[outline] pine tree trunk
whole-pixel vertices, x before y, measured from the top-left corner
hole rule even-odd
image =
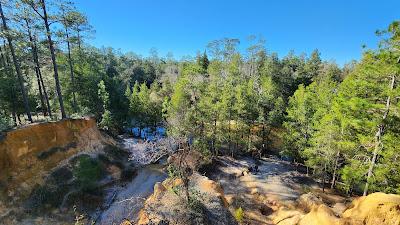
[[[323,184],[323,192],[325,192],[325,188],[326,178],[326,164],[324,164],[323,177],[322,176]]]
[[[39,60],[37,44],[36,40],[32,37],[31,36],[31,41],[33,48],[33,54],[35,65],[36,66],[40,82],[43,91],[45,102],[46,100],[47,112],[50,118],[51,117],[52,117],[51,107],[50,105],[49,98],[47,93],[46,86],[45,86],[41,72]]]
[[[0,53],[2,65],[5,70],[7,70],[7,65],[6,58],[5,58],[3,50],[1,46],[0,47]]]
[[[251,141],[250,143],[251,130],[251,124],[248,129],[247,140],[247,152],[251,151],[250,150]]]
[[[215,144],[216,142],[216,125],[217,121],[218,120],[214,119],[213,135],[213,142],[212,140],[213,146],[213,151],[214,151],[216,156],[218,156],[218,152],[217,152]]]
[[[47,116],[47,108],[45,104],[44,99],[42,88],[40,80],[40,77],[39,72],[37,67],[35,67],[35,72],[37,80],[37,84],[39,89],[39,93],[41,105],[42,111],[44,116]]]
[[[81,52],[81,40],[80,31],[78,30],[77,34],[77,38],[78,48],[79,52]]]
[[[338,150],[335,158],[335,162],[333,174],[331,185],[331,188],[332,190],[335,186],[336,180],[336,176],[337,172],[338,164],[340,154],[340,150],[339,152]]]
[[[262,128],[262,151],[265,152],[266,152],[265,136],[265,123],[263,123]]]
[[[4,50],[0,47],[1,60],[2,64],[3,67],[8,76],[10,76],[11,77],[9,69],[9,64],[7,60],[8,57],[7,57],[4,55],[8,53],[5,52],[5,49]],[[14,126],[17,126],[16,111],[15,101],[12,101],[11,104],[12,116],[14,124]],[[10,95],[11,99],[16,99],[14,87],[14,85],[12,85]],[[5,44],[4,43],[4,48],[5,48]]]
[[[18,126],[17,125],[16,113],[14,104],[13,103],[12,112],[12,116],[14,124],[14,126]]]
[[[229,151],[230,152],[232,157],[233,157],[233,151],[231,145],[231,141],[232,143],[231,138],[231,119],[229,116],[228,131],[228,137],[229,141],[228,145]]]
[[[33,122],[30,110],[30,108],[27,93],[24,86],[24,80],[21,71],[19,63],[16,56],[14,47],[12,41],[11,35],[7,35],[6,39],[7,39],[10,50],[16,71],[20,88],[22,93],[25,110],[27,115],[30,122]],[[7,31],[9,30],[7,26],[5,17],[3,11],[1,1],[0,3],[0,13],[2,20],[3,28],[6,32]]]
[[[22,120],[21,122],[20,114],[17,114],[17,118],[20,126],[21,124],[22,126]]]
[[[63,99],[61,91],[60,83],[59,81],[58,68],[56,60],[54,45],[51,36],[50,26],[48,21],[48,17],[46,9],[45,0],[40,0],[43,12],[43,19],[44,21],[48,39],[52,62],[53,63],[54,77],[56,86],[56,90],[58,97],[60,108],[62,119],[66,119],[66,116]]]
[[[42,111],[43,111],[43,115],[46,116],[47,112],[47,108],[45,105],[44,98],[42,90],[42,86],[40,81],[39,70],[38,64],[36,62],[37,60],[35,52],[36,52],[35,46],[33,43],[33,38],[31,32],[29,23],[27,19],[25,17],[25,23],[26,23],[29,40],[31,47],[32,54],[35,65],[35,73],[36,75],[39,92],[40,99]]]
[[[368,193],[369,185],[369,181],[372,175],[373,171],[376,161],[377,156],[379,151],[381,140],[380,142],[381,134],[381,127],[380,127],[375,137],[376,141],[375,142],[375,146],[373,154],[368,171],[367,176],[367,180],[364,189],[363,196],[366,196]]]
[[[53,117],[52,116],[51,108],[48,95],[46,90],[46,86],[44,84],[43,78],[41,73],[39,61],[37,60],[37,67],[39,68],[38,70],[40,81],[42,86],[45,99],[46,100],[47,110],[49,117]],[[36,58],[38,59],[38,55],[36,51]],[[36,43],[35,46],[35,47],[37,51]]]
[[[383,117],[382,118],[382,122],[379,126],[375,136],[375,145],[373,154],[368,171],[367,176],[367,180],[364,189],[363,196],[366,196],[368,193],[369,183],[372,176],[373,170],[375,166],[376,162],[376,159],[381,146],[381,138],[384,132],[385,125],[385,121],[390,110],[391,98],[389,95],[386,102],[386,106]],[[393,75],[389,87],[390,91],[394,89],[395,79],[395,75]]]
[[[66,26],[65,29],[67,40],[68,58],[69,65],[70,71],[70,75],[72,88],[73,100],[73,108],[75,113],[78,111],[76,97],[75,85],[75,81],[73,67],[73,63],[71,55],[71,50],[69,38],[68,28]]]

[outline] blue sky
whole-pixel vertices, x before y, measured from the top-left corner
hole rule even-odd
[[[308,0],[277,0],[273,1],[261,0],[200,0],[194,1],[180,0],[75,0],[77,5],[89,18],[96,31],[95,38],[88,41],[96,47],[109,46],[119,49],[123,52],[131,51],[146,56],[154,46],[162,57],[171,51],[177,60],[186,55],[195,55],[198,50],[203,51],[210,41],[226,37],[242,39],[241,45],[246,45],[246,38],[250,35],[261,35],[266,41],[266,47],[271,52],[276,52],[282,57],[292,50],[296,53],[309,53],[317,47],[325,60],[334,60],[341,65],[353,59],[359,59],[362,51],[361,45],[365,44],[370,48],[374,48],[379,40],[375,35],[375,30],[384,28],[392,21],[400,18],[400,1],[390,0],[332,0],[328,1]]]

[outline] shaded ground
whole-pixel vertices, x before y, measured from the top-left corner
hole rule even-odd
[[[217,164],[213,172],[210,172],[209,177],[214,180],[219,182],[222,186],[226,197],[231,206],[231,211],[233,212],[240,207],[244,210],[245,215],[244,224],[274,224],[268,216],[280,206],[284,205],[288,206],[293,205],[294,201],[309,188],[317,188],[317,184],[312,179],[301,173],[296,171],[294,167],[289,163],[284,161],[266,158],[256,161],[250,158],[245,158],[235,159],[228,157],[218,157]],[[246,172],[253,166],[258,165],[258,172]]]

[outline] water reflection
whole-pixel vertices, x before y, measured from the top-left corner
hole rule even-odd
[[[133,134],[133,136],[138,137],[139,137],[144,140],[149,141],[155,141],[160,139],[166,136],[166,129],[163,127],[158,127],[154,128],[146,127],[141,129],[138,127],[132,127],[134,128],[130,128],[127,130],[128,132]]]

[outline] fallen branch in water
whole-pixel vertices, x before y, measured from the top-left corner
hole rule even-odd
[[[135,151],[131,151],[132,153],[129,160],[131,160],[141,165],[145,165],[157,162],[159,160],[163,157],[175,153],[177,150],[178,142],[173,138],[163,138],[153,142],[148,142],[148,141],[141,143],[136,143],[131,147],[135,149],[133,150]]]

